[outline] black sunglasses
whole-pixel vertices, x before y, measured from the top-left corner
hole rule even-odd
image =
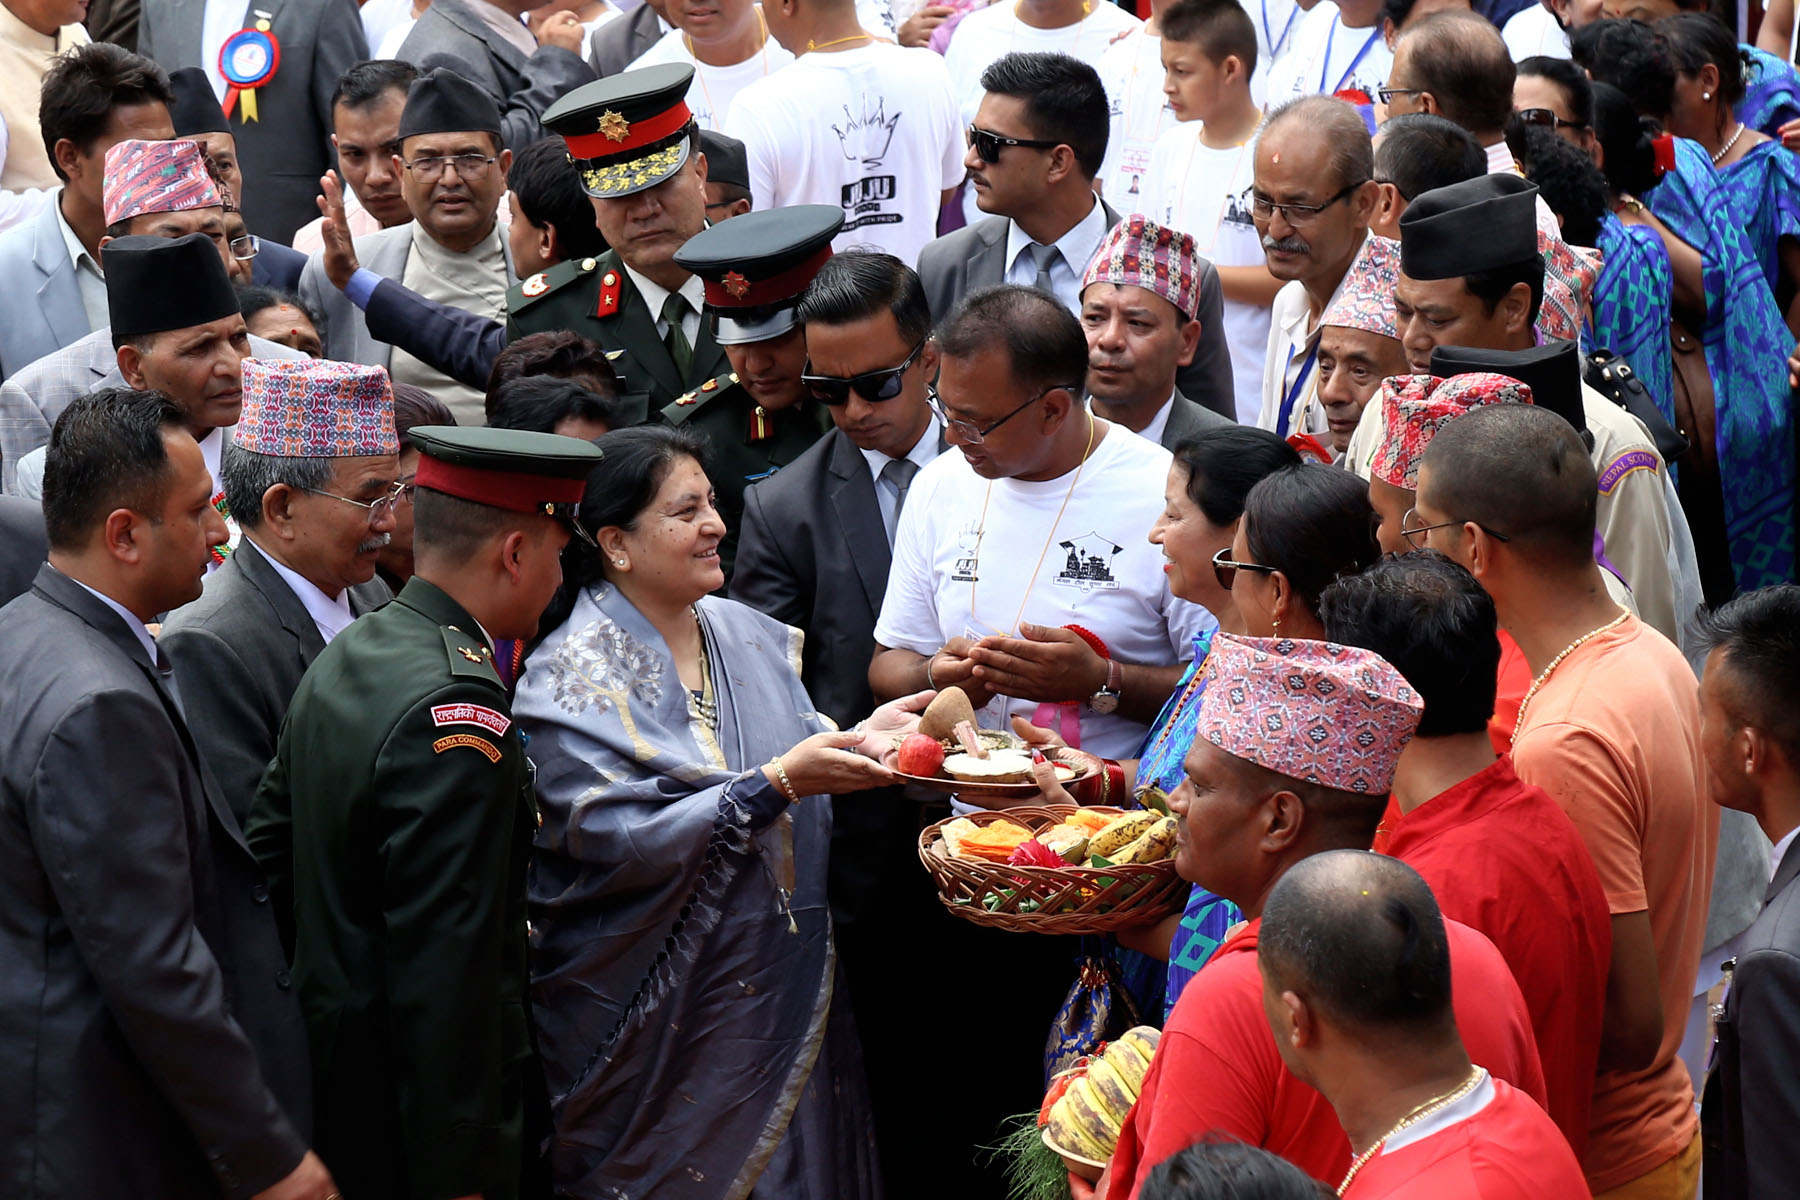
[[[1223,547],[1211,558],[1216,579],[1221,587],[1228,591],[1233,587],[1236,573],[1240,570],[1272,575],[1278,569],[1265,565],[1235,561],[1229,558],[1230,547]]]
[[[1587,123],[1562,119],[1551,110],[1546,108],[1528,108],[1515,111],[1516,118],[1524,124],[1537,126],[1554,130],[1562,128],[1587,129]]]
[[[895,398],[901,393],[903,375],[918,358],[930,338],[926,337],[917,344],[902,363],[897,366],[846,377],[810,374],[811,362],[807,361],[801,380],[816,400],[833,407],[847,403],[852,390],[869,402],[881,402]]]
[[[966,139],[981,160],[990,163],[996,163],[1005,147],[1021,147],[1039,149],[1050,149],[1062,143],[1053,140],[1023,139],[1010,137],[980,128],[972,124],[966,129]]]

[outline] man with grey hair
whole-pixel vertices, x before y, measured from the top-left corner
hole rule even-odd
[[[1321,316],[1336,298],[1338,289],[1368,236],[1368,226],[1380,193],[1373,179],[1373,154],[1370,137],[1356,108],[1334,97],[1310,96],[1286,103],[1269,116],[1256,143],[1251,211],[1271,275],[1286,282],[1273,301],[1258,425],[1284,438],[1297,434],[1324,435],[1329,431],[1324,410],[1317,397],[1317,357]]]
[[[225,566],[209,578],[201,598],[169,615],[160,639],[182,679],[184,707],[196,743],[240,822],[245,818],[261,774],[273,755],[282,718],[306,668],[353,619],[391,599],[391,591],[375,578],[377,558],[394,528],[394,505],[409,501],[397,483],[398,457],[392,390],[385,368],[325,361],[244,360],[244,410],[223,459],[224,494],[244,534]]]

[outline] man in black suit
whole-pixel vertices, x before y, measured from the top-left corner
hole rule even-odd
[[[1160,226],[1141,216],[1132,216],[1108,232],[1083,279],[1081,322],[1087,340],[1089,359],[1087,387],[1093,412],[1171,449],[1214,429],[1229,427],[1236,423],[1186,398],[1176,385],[1179,368],[1191,362],[1201,334],[1201,324],[1189,314],[1198,308],[1199,259],[1190,235]]]
[[[1792,849],[1800,824],[1800,588],[1787,583],[1737,597],[1705,620],[1712,645],[1701,684],[1702,744],[1713,799],[1722,806],[1751,814],[1774,844],[1772,877],[1761,914],[1737,940],[1736,964],[1726,963],[1729,981],[1702,1103],[1703,1173],[1705,1200],[1743,1200],[1789,1194],[1800,1171],[1800,1145],[1792,1135],[1800,1120],[1800,1080],[1793,1068],[1800,1055],[1800,887],[1800,856]]]
[[[41,509],[35,502],[15,497],[0,497],[0,607],[28,590],[47,554],[47,545]]]
[[[601,27],[592,35],[587,60],[597,76],[602,78],[622,72],[654,45],[672,28],[666,17],[667,0],[646,0],[630,13]]]
[[[262,874],[196,750],[180,707],[179,686],[145,624],[198,595],[211,547],[226,536],[202,455],[179,408],[157,392],[110,389],[76,398],[55,425],[45,471],[45,518],[51,554],[32,588],[0,611],[0,815],[0,1073],[11,1084],[0,1097],[0,1193],[10,1197],[254,1196],[279,1186],[279,1195],[324,1200],[336,1190],[324,1165],[310,1150],[310,1068],[304,1032]]]
[[[1011,53],[993,62],[981,76],[986,93],[976,114],[965,161],[980,210],[994,215],[930,242],[920,254],[919,270],[935,321],[942,321],[966,293],[1003,282],[1037,287],[1056,295],[1072,313],[1080,314],[1080,280],[1102,238],[1122,217],[1094,193],[1093,182],[1105,157],[1110,113],[1105,91],[1094,68],[1065,54]],[[1182,368],[1179,383],[1184,395],[1226,417],[1235,413],[1230,359],[1222,325],[1222,295],[1216,269],[1202,258],[1197,318],[1202,331],[1191,362]]]

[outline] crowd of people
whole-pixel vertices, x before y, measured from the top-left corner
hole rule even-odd
[[[1141,1023],[1162,1031],[1109,1159],[1038,1194],[1111,1200],[1317,1197],[1662,1200],[1783,1197],[1800,1169],[1799,962],[1800,648],[1794,400],[1800,373],[1800,92],[1787,2],[1745,31],[1735,11],[1648,0],[1618,9],[1553,0],[571,0],[286,0],[265,10],[212,0],[0,0],[0,537],[0,1125],[0,1194],[22,1200],[1001,1197],[1012,1185],[991,1147],[1043,1101],[1052,1060]],[[970,806],[902,783],[889,751],[953,687],[987,728],[1101,763],[1074,793],[1040,762],[1032,801],[1169,810],[1185,903],[1159,920],[1084,939],[981,927],[954,915],[917,859],[921,830]]]

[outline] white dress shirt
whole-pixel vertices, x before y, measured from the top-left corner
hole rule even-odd
[[[57,205],[57,219],[66,249],[74,268],[78,291],[91,331],[106,328],[110,325],[110,316],[104,280],[100,265],[88,251],[67,221],[60,208],[60,188],[51,194],[51,202]]]
[[[246,27],[245,17],[255,18],[243,0],[207,0],[204,10],[200,59],[200,64],[210,83],[217,98],[222,105],[229,86],[220,69],[220,54],[226,40],[233,34]]]
[[[859,449],[870,471],[890,546],[893,542],[897,526],[899,489],[891,480],[883,477],[882,472],[891,460],[888,455],[878,450]],[[938,456],[942,427],[933,415],[925,431],[904,457],[922,469]]]
[[[307,610],[327,645],[355,619],[350,607],[347,590],[332,598],[315,585],[283,564],[265,550],[263,555]]]
[[[1138,431],[1138,435],[1160,445],[1172,411],[1174,396],[1172,391],[1170,398],[1161,406],[1142,430]]]
[[[1050,268],[1051,285],[1056,295],[1077,317],[1080,312],[1080,281],[1091,258],[1108,231],[1104,207],[1096,195],[1087,215],[1068,230],[1054,244],[1060,253]],[[1032,287],[1036,279],[1038,269],[1029,249],[1034,243],[1014,220],[1009,226],[1003,282]]]
[[[146,625],[141,619],[114,599],[79,580],[72,580],[102,602],[124,620],[144,648],[152,665],[156,666],[163,661],[159,658],[157,646]]]
[[[667,338],[667,324],[661,314],[670,291],[627,265],[624,269],[649,307],[659,338]],[[705,302],[703,281],[697,276],[691,275],[679,290],[689,303],[689,310],[682,320],[682,327],[691,348],[697,345],[700,328],[700,313]]]
[[[1790,831],[1774,844],[1771,851],[1771,877],[1778,871],[1782,860],[1798,834],[1800,834],[1800,826]]]

